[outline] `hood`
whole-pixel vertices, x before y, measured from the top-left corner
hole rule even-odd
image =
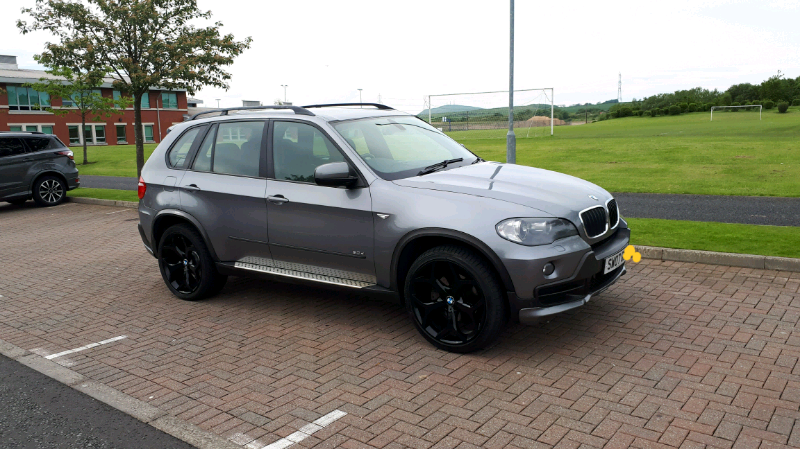
[[[486,162],[394,181],[397,185],[458,193],[486,197],[518,204],[533,208],[556,217],[574,219],[580,211],[593,206],[602,205],[612,197],[607,191],[596,185],[575,177],[547,170],[519,165],[490,162]],[[591,199],[590,195],[596,196],[597,200]]]

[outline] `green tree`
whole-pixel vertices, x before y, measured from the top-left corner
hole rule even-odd
[[[95,69],[67,68],[51,68],[45,71],[53,77],[42,78],[36,83],[26,84],[39,92],[46,92],[51,98],[56,97],[72,100],[72,107],[76,108],[81,117],[81,125],[80,132],[84,132],[88,115],[95,121],[102,121],[103,117],[110,117],[121,112],[125,108],[130,106],[131,99],[123,97],[115,102],[113,98],[103,97],[97,88],[101,85],[104,77],[104,71]],[[51,106],[44,109],[57,115],[67,114],[71,110],[60,108],[56,109]],[[87,145],[85,137],[83,143],[83,165],[88,164]]]
[[[60,43],[48,43],[44,52],[40,56],[40,62],[51,67],[67,67],[82,66],[87,63],[109,67],[115,87],[133,97],[137,170],[139,177],[144,163],[141,99],[151,88],[186,89],[191,96],[204,85],[227,89],[231,75],[225,69],[239,55],[251,46],[252,38],[236,41],[232,34],[221,35],[219,31],[223,23],[217,22],[211,26],[200,28],[191,25],[191,21],[211,19],[211,11],[199,11],[196,0],[37,0],[34,8],[23,8],[22,12],[32,17],[32,24],[18,19],[17,26],[23,34],[38,30],[48,31],[59,39]]]
[[[761,84],[761,94],[764,99],[776,101],[780,101],[789,98],[785,98],[787,93],[786,84],[780,71],[779,71],[777,75],[772,76]]]

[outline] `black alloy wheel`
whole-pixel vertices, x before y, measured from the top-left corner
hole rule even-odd
[[[161,237],[159,246],[158,257],[159,265],[162,276],[167,286],[174,295],[181,299],[195,301],[214,295],[220,291],[227,281],[227,276],[219,274],[205,242],[197,230],[187,224],[179,224],[168,228]]]
[[[47,207],[57,205],[63,202],[66,198],[66,185],[62,180],[54,176],[44,176],[35,183],[33,191],[33,198],[38,205]]]
[[[485,347],[497,339],[506,321],[507,314],[501,288],[491,267],[484,258],[466,248],[455,246],[440,246],[424,252],[412,265],[405,282],[404,295],[407,307],[416,327],[427,340],[439,348],[455,352],[469,352]]]
[[[176,233],[171,235],[162,244],[161,251],[161,255],[166,273],[166,280],[175,290],[182,294],[189,295],[198,289],[202,281],[201,261],[197,250],[185,236]]]
[[[423,330],[434,339],[444,344],[453,345],[462,345],[471,341],[479,334],[485,323],[486,313],[486,303],[478,285],[468,272],[451,261],[443,260],[433,260],[420,267],[413,275],[411,281],[411,305],[415,318]]]

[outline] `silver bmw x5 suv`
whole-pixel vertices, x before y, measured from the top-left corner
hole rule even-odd
[[[536,168],[485,161],[421,119],[374,103],[225,109],[208,118],[195,117],[174,127],[145,164],[139,183],[139,232],[148,251],[157,258],[164,281],[174,295],[184,300],[198,300],[219,293],[229,275],[301,280],[393,296],[405,306],[418,331],[433,345],[450,351],[469,352],[493,343],[509,320],[525,323],[581,306],[615,282],[626,271],[622,255],[631,234],[612,196],[602,188],[578,178]]]

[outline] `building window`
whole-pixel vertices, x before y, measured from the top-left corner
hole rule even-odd
[[[28,87],[9,85],[11,86],[7,86],[9,107],[10,110],[42,110],[42,109],[50,106],[50,99],[48,94],[44,92],[40,92]]]
[[[143,126],[144,130],[144,141],[148,143],[152,143],[154,142],[153,137],[153,125],[145,125]]]
[[[161,97],[162,95],[162,107],[165,109],[178,109],[177,101],[177,97],[176,93],[172,92],[162,92]]]
[[[85,125],[84,129],[83,140],[88,144],[89,144],[93,143],[92,130],[92,126],[90,125]]]
[[[149,92],[144,94],[143,95],[141,101],[141,108],[145,109],[146,108],[150,108],[150,103]]]
[[[94,125],[94,132],[95,136],[94,143],[97,144],[105,144],[106,142],[105,127],[104,125]]]
[[[70,145],[75,145],[83,143],[84,141],[89,145],[106,144],[105,124],[88,124],[84,126],[83,135],[81,136],[79,131],[80,127],[79,125],[68,125]]]
[[[77,145],[81,143],[81,141],[79,131],[79,126],[68,126],[69,142],[70,145]]]
[[[102,96],[101,89],[94,89],[90,91],[80,92],[73,93],[70,98],[62,98],[62,107],[72,108],[76,108],[80,106],[81,102],[81,96],[88,96],[89,93],[95,94],[98,96]]]
[[[121,98],[121,92],[117,90],[113,90],[112,95],[113,99],[115,102],[115,106],[116,108],[120,108],[121,107],[120,103],[116,102]]]
[[[17,125],[10,125],[9,130],[13,132],[41,132],[47,134],[53,134],[53,125],[31,124],[19,124]]]
[[[126,126],[124,125],[116,125],[117,143],[127,143],[126,134]]]

